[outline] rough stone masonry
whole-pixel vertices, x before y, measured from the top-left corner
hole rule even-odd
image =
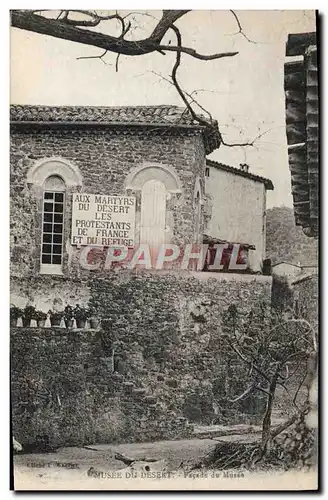
[[[35,443],[42,434],[48,436],[53,446],[74,445],[93,442],[122,442],[140,440],[183,438],[191,434],[192,428],[189,424],[236,423],[258,423],[258,410],[256,400],[249,402],[245,412],[233,408],[217,411],[215,401],[224,395],[226,385],[238,367],[229,366],[221,350],[220,337],[221,333],[220,314],[232,303],[238,303],[243,312],[248,312],[256,303],[270,300],[271,280],[266,276],[224,275],[209,272],[207,279],[201,279],[197,273],[178,276],[174,273],[160,274],[148,273],[126,278],[113,274],[110,279],[96,279],[83,284],[89,288],[91,299],[97,303],[99,314],[103,319],[103,330],[66,330],[62,328],[12,328],[11,352],[12,356],[13,435],[23,444]]]

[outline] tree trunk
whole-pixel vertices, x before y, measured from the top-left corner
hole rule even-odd
[[[270,430],[271,432],[271,424],[272,408],[274,400],[276,387],[277,384],[278,372],[276,372],[271,381],[269,388],[269,393],[267,401],[266,410],[263,420],[262,425],[262,441],[261,445],[262,449],[262,456],[264,456],[267,450],[269,443],[271,435]]]

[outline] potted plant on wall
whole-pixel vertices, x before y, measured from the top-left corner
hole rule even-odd
[[[74,315],[76,322],[77,328],[85,328],[86,322],[89,316],[89,313],[87,309],[83,307],[82,307],[78,304],[77,304],[74,309]]]
[[[64,311],[64,320],[66,328],[73,328],[74,320],[74,311],[71,305],[66,305]]]
[[[89,318],[90,328],[93,329],[97,329],[99,325],[100,322],[96,315],[96,308],[94,305],[90,305],[88,310],[89,314]]]
[[[14,305],[11,305],[10,310],[10,325],[11,327],[15,327],[17,326],[17,322],[20,317],[22,317],[22,310],[18,307]]]
[[[23,327],[29,327],[32,319],[36,319],[36,311],[34,306],[28,305],[23,309],[22,313],[22,317]]]
[[[37,326],[40,327],[44,327],[45,325],[46,319],[48,314],[42,311],[36,311],[36,313],[35,318],[37,322]]]
[[[63,311],[55,311],[49,310],[48,313],[50,317],[51,326],[60,326],[61,321],[63,317]]]

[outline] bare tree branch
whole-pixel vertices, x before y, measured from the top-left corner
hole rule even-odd
[[[294,395],[293,402],[294,405],[298,410],[299,408],[296,403],[297,398],[300,391],[308,375],[308,371],[306,370],[303,377],[300,382]]]
[[[239,54],[237,51],[231,52],[226,52],[207,55],[201,54],[196,51],[197,50],[177,45],[179,46],[164,45],[160,45],[159,44],[158,49],[165,51],[180,52],[185,53],[197,59],[208,61],[213,60],[219,59],[227,57],[232,57]]]
[[[195,121],[208,126],[208,122],[204,120],[196,114],[186,97],[177,79],[177,72],[179,67],[181,63],[181,53],[179,50],[176,54],[176,60],[172,70],[171,78],[174,85],[177,91],[184,103],[186,107]],[[172,24],[171,29],[175,32],[177,40],[177,45],[180,49],[181,47],[182,40],[180,30]]]
[[[185,95],[189,97],[191,100],[190,104],[196,104],[202,111],[208,115],[210,121],[214,121],[212,116],[210,112],[205,108],[194,98],[193,97],[193,93],[194,95],[195,91],[188,93],[184,88],[183,90],[181,86],[181,89]],[[149,72],[157,76],[171,85],[175,86],[173,81],[156,72],[152,70]]]
[[[159,22],[159,19],[154,16],[153,15],[146,12],[145,12],[132,11],[123,17],[125,19],[133,15],[133,16],[138,15],[149,17]]]
[[[223,139],[221,133],[221,137],[222,145],[228,147],[236,147],[234,146],[243,147],[250,146],[254,147],[255,146],[255,142],[257,141],[263,136],[274,129],[275,128],[270,128],[259,134],[252,140],[251,141],[247,141],[240,143],[226,143]]]
[[[103,58],[107,53],[109,51],[105,50],[101,55],[95,56],[82,56],[75,58],[78,60],[95,59],[100,59],[103,63],[107,65],[112,65],[107,63],[103,60]]]
[[[61,19],[63,23],[68,25],[80,27],[95,27],[99,25],[103,21],[112,20],[114,19],[120,22],[123,31],[125,27],[124,20],[117,14],[106,16],[101,16],[90,11],[76,10],[70,10],[66,11],[68,14],[65,19]],[[91,18],[87,20],[78,20],[69,18],[69,13],[75,13],[79,13]]]
[[[295,323],[303,324],[307,326],[310,330],[312,335],[313,347],[315,352],[319,351],[318,350],[316,335],[315,329],[313,327],[308,321],[302,318],[292,318],[288,320],[288,322]]]
[[[60,17],[64,14],[64,18],[65,20],[68,14],[68,11],[65,11],[61,10],[57,18],[56,18],[57,20],[61,18]]]
[[[79,43],[97,47],[121,54],[130,56],[143,55],[158,51],[163,52],[169,51],[174,52],[183,52],[197,59],[204,60],[213,60],[227,57],[231,57],[238,54],[238,52],[229,52],[212,54],[206,55],[198,53],[195,49],[181,46],[161,45],[161,41],[166,33],[173,25],[173,23],[190,11],[184,10],[164,10],[162,17],[149,37],[142,40],[125,40],[123,37],[128,30],[123,17],[117,14],[109,16],[100,16],[90,11],[74,11],[86,14],[91,19],[84,21],[68,19],[68,15],[63,19],[50,19],[37,14],[33,11],[29,10],[11,10],[11,22],[12,26],[18,28]],[[112,19],[116,19],[122,23],[122,32],[120,36],[116,37],[98,32],[81,29],[81,27],[91,26],[92,27],[98,26],[100,22]]]
[[[118,72],[119,68],[119,59],[121,54],[117,54],[115,66],[116,72]]]
[[[145,462],[149,462],[151,463],[156,462],[159,460],[154,458],[141,457],[135,458],[129,457],[121,453],[117,452],[114,457],[117,461],[118,460],[122,461],[125,465],[129,466],[136,462],[140,462],[138,461]]]
[[[236,403],[258,390],[266,395],[266,408],[262,421],[262,434],[260,459],[266,455],[270,443],[273,438],[294,422],[304,409],[299,407],[298,399],[301,389],[310,385],[306,380],[311,380],[315,377],[317,348],[315,332],[311,324],[302,318],[293,318],[286,321],[281,314],[276,317],[271,314],[270,319],[267,323],[260,313],[256,312],[257,320],[250,314],[246,321],[239,315],[237,310],[229,308],[226,320],[229,333],[224,338],[231,350],[245,363],[254,369],[253,379],[241,395],[227,401]],[[299,411],[292,420],[285,422],[274,435],[271,430],[272,422],[272,413],[276,396],[276,391],[279,386],[288,394],[291,404]],[[250,345],[246,341],[245,331],[249,338],[256,333],[256,342]],[[287,386],[287,382],[298,372],[296,388],[294,383]],[[262,387],[256,373],[268,382],[268,387]],[[296,360],[296,367],[290,374],[288,366]],[[306,363],[306,369],[299,373],[300,365]],[[308,338],[311,334],[314,338],[309,348]],[[262,330],[258,336],[258,326],[261,322]],[[286,328],[295,323],[299,328]],[[249,326],[252,321],[252,328]],[[310,363],[314,355],[314,360]]]
[[[231,343],[230,345],[231,347],[234,351],[244,362],[248,364],[259,374],[268,382],[270,382],[270,380],[268,376],[260,369],[256,365],[253,361],[248,359]]]
[[[255,381],[251,383],[251,384],[241,395],[236,397],[237,398],[231,399],[226,400],[230,403],[235,403],[243,399],[247,396],[254,390],[256,383]]]
[[[255,387],[255,389],[259,391],[260,391],[269,396],[270,396],[270,392],[269,391],[265,389],[260,386]]]
[[[191,47],[185,47],[182,43],[181,33],[174,23],[189,12],[189,10],[162,10],[162,16],[159,20],[146,12],[131,12],[123,16],[117,10],[114,14],[104,15],[96,11],[75,9],[67,10],[61,10],[57,18],[46,17],[41,13],[53,11],[44,9],[45,10],[11,10],[11,23],[13,27],[78,43],[101,48],[104,52],[96,56],[82,56],[76,59],[99,59],[105,64],[109,64],[103,59],[107,52],[112,52],[117,54],[114,71],[118,72],[120,55],[134,56],[158,53],[164,55],[169,52],[174,52],[176,57],[171,76],[172,81],[165,79],[174,85],[186,108],[194,120],[217,135],[219,126],[210,113],[195,97],[197,93],[204,91],[203,89],[189,93],[184,90],[179,83],[177,75],[181,62],[181,54],[186,54],[196,59],[206,61],[212,61],[237,55],[238,51],[220,52],[212,54],[202,54]],[[126,20],[133,15],[148,16],[156,20],[156,25],[148,37],[140,40],[125,40],[125,35],[130,32],[132,27],[131,22]],[[94,28],[105,22],[113,20],[120,23],[121,29],[119,36],[113,36],[106,33],[85,29],[89,27]],[[252,141],[247,141],[231,143],[225,141],[220,130],[219,135],[222,145],[228,147],[255,147],[255,142],[270,130],[268,130],[256,136]],[[176,36],[177,45],[162,44],[162,40],[169,30],[173,30]],[[247,38],[242,31],[241,24],[235,12],[231,11],[237,23],[240,33]],[[196,106],[206,115],[206,119],[196,113],[192,106]]]

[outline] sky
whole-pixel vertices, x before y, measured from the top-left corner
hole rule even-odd
[[[292,201],[285,129],[285,108],[283,82],[284,77],[285,47],[288,34],[315,31],[315,11],[306,10],[252,10],[236,11],[246,37],[238,32],[238,24],[229,10],[194,10],[182,17],[176,24],[180,28],[184,46],[196,48],[198,52],[206,54],[229,51],[238,51],[237,56],[211,61],[201,61],[184,54],[178,76],[181,86],[190,93],[196,91],[194,95],[198,102],[217,120],[226,143],[251,141],[260,135],[252,147],[221,147],[210,155],[211,159],[238,167],[240,163],[248,163],[251,172],[272,179],[275,190],[268,192],[267,207],[286,205],[292,207]],[[174,53],[168,53],[164,56],[159,53],[135,57],[120,56],[119,71],[115,71],[116,55],[108,53],[104,59],[77,59],[81,57],[101,55],[102,51],[97,48],[11,28],[11,104],[75,105],[98,105],[105,106],[183,104],[174,87],[163,78],[169,78],[175,58]],[[127,38],[140,39],[148,36],[161,15],[161,11],[138,11],[130,16],[133,26],[137,26]],[[98,30],[112,35],[119,34],[117,23],[109,20]],[[174,34],[168,33],[162,42],[175,44]]]

